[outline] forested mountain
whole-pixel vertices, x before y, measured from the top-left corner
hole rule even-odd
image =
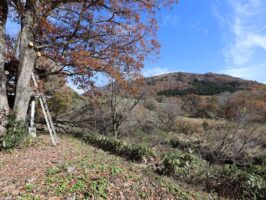
[[[226,91],[230,92],[234,92],[238,90],[255,90],[262,87],[264,85],[255,81],[246,80],[234,77],[228,75],[211,73],[201,74],[190,73],[178,72],[166,74],[150,77],[144,78],[145,86],[141,89],[147,91],[150,95],[155,94],[167,96],[182,96],[187,94],[208,95],[215,95]]]

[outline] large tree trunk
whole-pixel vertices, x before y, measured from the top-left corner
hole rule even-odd
[[[32,92],[30,84],[32,71],[33,71],[36,59],[36,54],[34,49],[32,45],[34,41],[33,33],[34,25],[34,15],[32,7],[30,4],[30,1],[27,1],[26,10],[24,16],[22,16],[21,28],[20,43],[20,57],[19,72],[18,79],[16,87],[16,96],[14,109],[16,113],[16,118],[19,120],[26,120],[27,113],[31,96],[31,92]]]
[[[7,17],[8,8],[6,0],[0,0],[0,136],[4,133],[5,129],[4,127],[6,120],[5,116],[7,113],[9,109],[6,91],[6,76],[4,70],[4,66],[5,60],[4,56],[5,40],[5,28]]]

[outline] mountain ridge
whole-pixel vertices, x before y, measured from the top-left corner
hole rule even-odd
[[[163,95],[161,91],[171,90],[170,92],[176,93],[177,96],[180,92],[181,95],[194,91],[196,93],[204,95],[204,94],[209,95],[216,94],[220,93],[224,91],[233,92],[237,90],[250,90],[257,89],[261,87],[266,84],[251,80],[246,80],[241,78],[235,77],[228,75],[209,72],[204,74],[191,73],[185,72],[170,72],[172,73],[167,73],[159,75],[148,77],[144,77],[144,86],[141,86],[141,90],[144,90],[148,92],[148,94],[153,95],[160,93]],[[213,91],[202,91],[209,87]],[[199,89],[202,93],[195,90]],[[172,90],[177,91],[179,92],[173,92]],[[170,94],[165,96],[171,96]]]

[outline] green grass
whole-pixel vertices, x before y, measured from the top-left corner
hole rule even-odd
[[[82,142],[75,139],[67,139],[76,144],[76,148],[86,149],[86,154],[79,161],[69,162],[56,167],[48,168],[46,173],[47,175],[45,179],[45,188],[44,190],[61,198],[75,194],[80,199],[117,199],[121,195],[133,199],[159,199],[166,195],[166,197],[174,199],[205,199],[207,194],[188,189],[170,178],[164,176],[160,176],[153,172],[153,170],[144,165],[128,161],[120,157],[115,156],[98,149],[96,149]],[[66,172],[67,165],[75,168],[74,172],[70,174]],[[30,190],[26,192],[30,194]]]
[[[22,169],[27,169],[46,159],[49,160],[58,159],[60,154],[61,162],[49,163],[36,169],[40,170],[34,176],[35,180],[29,183],[25,183],[25,179],[29,175],[25,172],[23,177],[19,177],[15,185],[14,181],[8,183],[12,188],[16,187],[16,191],[12,190],[12,193],[4,188],[3,193],[0,193],[0,198],[4,200],[7,196],[16,199],[34,200],[43,199],[65,199],[68,197],[74,197],[77,199],[121,199],[125,198],[130,199],[196,199],[208,199],[210,194],[199,191],[183,183],[166,176],[160,175],[154,172],[154,167],[148,163],[144,163],[134,162],[106,151],[96,148],[78,139],[68,136],[63,136],[60,140],[60,145],[56,147],[47,146],[48,135],[45,142],[35,146],[23,149],[23,156],[32,153],[33,147],[35,159],[33,158],[28,167]],[[54,155],[49,159],[40,156],[44,150],[44,147],[46,152],[50,152]],[[12,159],[16,160],[17,156],[10,154],[9,159],[13,156]],[[67,170],[71,167],[73,170]]]

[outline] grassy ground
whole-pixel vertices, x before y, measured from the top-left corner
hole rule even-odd
[[[176,182],[166,177],[157,175],[150,170],[146,165],[130,162],[124,159],[107,153],[101,150],[97,149],[71,137],[65,136],[60,139],[60,145],[56,147],[51,146],[50,138],[46,135],[39,138],[29,147],[8,152],[0,152],[0,199],[22,199],[26,200],[31,199],[93,199],[188,199],[213,199],[209,194],[201,192],[187,185]]]

